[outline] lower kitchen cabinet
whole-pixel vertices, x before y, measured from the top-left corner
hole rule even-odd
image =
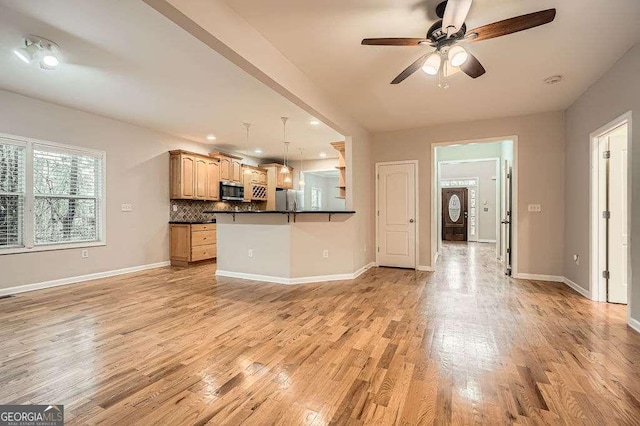
[[[189,263],[216,258],[217,254],[216,224],[170,224],[170,256],[171,264],[177,266],[187,266]]]

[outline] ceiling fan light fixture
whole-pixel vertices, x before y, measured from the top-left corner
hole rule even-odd
[[[467,60],[469,56],[465,49],[460,46],[455,45],[451,48],[448,53],[448,57],[450,64],[454,67],[458,67],[464,64]]]
[[[436,75],[440,68],[442,60],[439,53],[435,52],[429,56],[423,65],[422,70],[427,74],[432,75]]]

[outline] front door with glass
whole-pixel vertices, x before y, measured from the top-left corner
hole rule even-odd
[[[467,208],[468,192],[467,188],[448,188],[442,190],[442,239],[445,241],[468,241],[467,225],[468,213]]]

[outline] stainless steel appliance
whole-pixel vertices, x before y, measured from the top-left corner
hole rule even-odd
[[[227,181],[220,181],[220,194],[221,200],[228,201],[244,201],[244,185],[239,183]]]

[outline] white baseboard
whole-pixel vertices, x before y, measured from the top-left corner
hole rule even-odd
[[[166,261],[157,263],[137,266],[120,269],[72,277],[65,278],[37,283],[23,285],[0,289],[0,296],[8,295],[43,289],[67,285],[87,281],[104,278],[136,272],[168,266],[170,265],[170,261]]]
[[[335,281],[352,280],[361,275],[369,269],[375,266],[375,262],[371,262],[353,273],[339,274],[320,276],[315,276],[291,278],[252,274],[220,270],[215,271],[217,276],[242,279],[289,285]]]
[[[634,319],[630,317],[628,319],[628,325],[635,331],[639,333],[640,333],[640,321]]]
[[[436,269],[431,266],[425,265],[418,265],[416,268],[416,270],[421,271],[434,272],[435,270]]]
[[[549,275],[535,274],[523,273],[519,273],[512,276],[517,279],[534,280],[539,281],[556,282],[560,282],[564,283],[564,277],[560,276]]]
[[[354,279],[358,277],[368,270],[369,269],[376,266],[376,263],[374,262],[370,262],[370,263],[364,266],[354,273],[353,276]]]
[[[546,275],[536,274],[521,273],[514,275],[514,278],[519,279],[534,280],[538,281],[557,282],[563,283],[577,292],[584,297],[591,300],[590,296],[589,291],[583,288],[574,282],[563,276]]]
[[[589,292],[590,291],[583,288],[574,282],[569,279],[565,277],[564,278],[563,283],[565,284],[580,294],[584,297],[588,299],[591,299]]]
[[[478,239],[477,242],[480,243],[494,243],[498,242],[496,240],[486,239]]]

